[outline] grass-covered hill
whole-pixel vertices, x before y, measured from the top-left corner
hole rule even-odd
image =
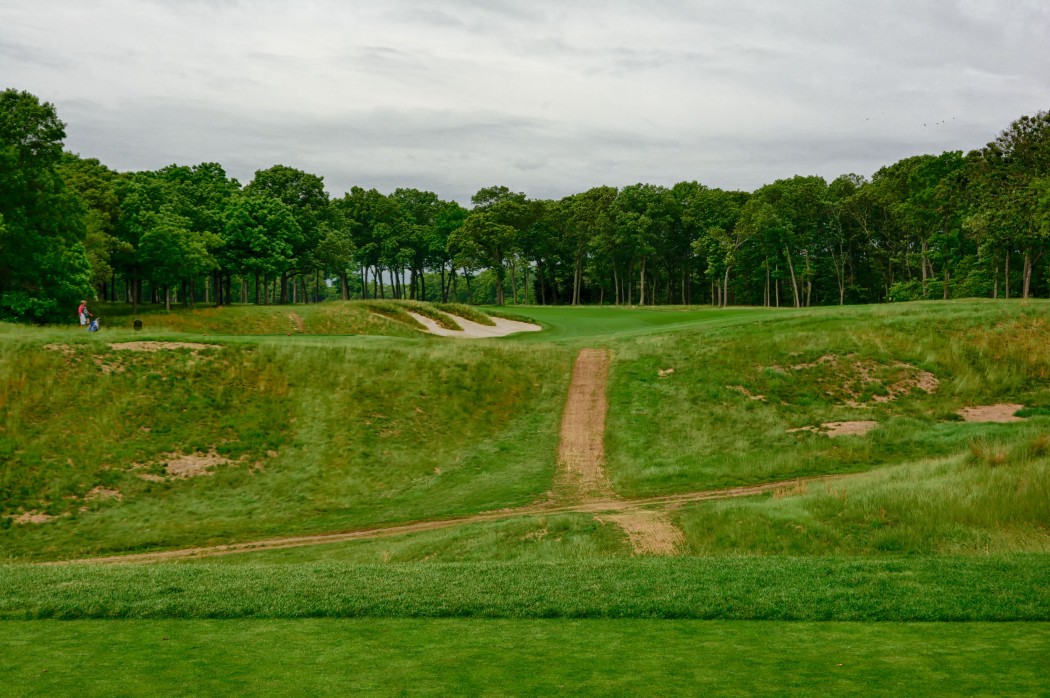
[[[1050,550],[1050,357],[1050,305],[963,302],[803,311],[682,309],[530,308],[517,311],[545,325],[545,332],[480,342],[438,339],[412,329],[405,303],[325,304],[293,308],[304,324],[300,335],[252,336],[294,313],[289,307],[208,309],[145,314],[145,332],[7,328],[0,334],[0,492],[0,548],[7,559],[53,559],[214,544],[444,519],[544,502],[554,485],[560,420],[577,347],[604,346],[612,352],[605,465],[615,496],[632,499],[835,474],[851,477],[788,487],[757,497],[676,506],[669,516],[684,535],[682,555],[1033,551]],[[353,561],[555,560],[631,555],[626,536],[613,524],[585,512],[550,511],[371,541],[244,556],[237,560],[338,558]],[[1025,422],[965,423],[959,409],[1001,403],[1024,405]],[[336,325],[361,332],[382,318],[381,337],[310,337]],[[829,424],[856,422],[870,432],[831,438]],[[392,326],[410,336],[390,337]]]

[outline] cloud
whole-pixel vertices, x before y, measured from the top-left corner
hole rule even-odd
[[[791,174],[867,174],[904,156],[982,146],[1018,116],[1050,106],[1049,6],[1040,1],[898,0],[876,3],[672,0],[644,5],[626,0],[555,2],[448,0],[429,3],[315,0],[299,3],[214,0],[134,2],[129,0],[0,2],[6,32],[0,46],[6,80],[55,103],[68,126],[68,147],[120,169],[152,169],[176,162],[219,161],[242,180],[277,161],[323,175],[332,194],[353,186],[428,188],[465,203],[476,189],[498,183],[538,196],[561,196],[601,184],[661,183],[698,179],[710,185],[749,189]]]

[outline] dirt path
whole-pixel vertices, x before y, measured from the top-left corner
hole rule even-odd
[[[616,524],[627,534],[634,553],[644,555],[675,555],[684,543],[684,535],[670,520],[666,513],[662,511],[640,510],[605,516],[595,517],[599,521],[608,521]]]
[[[568,490],[569,498],[605,499],[614,497],[610,484],[604,470],[604,437],[607,408],[606,392],[610,362],[610,355],[606,350],[582,349],[575,362],[567,400],[563,414],[559,447],[559,462],[558,491]]]
[[[240,543],[153,552],[37,563],[44,565],[58,565],[90,563],[104,564],[144,563],[178,559],[206,557],[360,540],[368,540],[471,524],[506,520],[519,517],[565,513],[589,513],[614,522],[623,527],[629,538],[647,526],[650,532],[642,534],[638,543],[632,537],[632,544],[657,552],[668,549],[658,541],[673,540],[678,545],[680,533],[661,530],[659,523],[641,524],[641,519],[656,512],[648,511],[655,507],[669,507],[687,503],[757,495],[780,489],[797,488],[800,484],[843,479],[849,475],[832,475],[772,482],[756,485],[634,499],[596,499],[573,504],[544,504],[498,510],[469,516],[416,522],[406,524],[333,533],[278,538]],[[625,524],[620,521],[625,519],[630,521]]]

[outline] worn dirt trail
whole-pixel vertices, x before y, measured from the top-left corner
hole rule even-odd
[[[603,350],[583,349],[576,359],[561,425],[559,448],[559,489],[567,488],[573,497],[606,499],[614,497],[610,484],[604,470],[604,437],[607,408],[606,392],[610,362],[609,352]]]
[[[579,500],[584,505],[590,502],[613,504],[618,501],[605,471],[604,437],[608,403],[606,395],[611,358],[608,350],[582,349],[578,355],[574,365],[568,397],[563,415],[559,448],[559,474],[555,488],[556,499]],[[673,524],[665,512],[657,510],[627,512],[598,518],[618,525],[626,534],[635,554],[658,555],[674,555],[685,539]]]
[[[506,520],[519,517],[566,513],[586,513],[598,515],[611,520],[618,515],[646,515],[651,508],[672,507],[686,503],[752,496],[783,489],[798,488],[801,484],[842,479],[850,475],[833,475],[786,480],[755,485],[631,499],[598,499],[570,504],[549,503],[497,510],[468,516],[414,522],[406,524],[331,533],[275,538],[249,542],[161,551],[37,563],[44,565],[60,565],[84,563],[110,564],[158,562],[168,560],[205,557],[361,540],[366,540],[434,530],[470,524]]]

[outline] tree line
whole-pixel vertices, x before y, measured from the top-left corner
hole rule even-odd
[[[641,183],[619,188],[602,186],[556,200],[534,199],[503,186],[484,187],[472,197],[470,209],[426,191],[403,187],[387,194],[357,186],[336,199],[325,190],[322,176],[279,164],[259,172],[243,187],[218,164],[172,165],[153,172],[115,172],[97,160],[63,152],[64,127],[53,106],[29,93],[10,89],[0,93],[0,317],[46,321],[67,318],[80,297],[139,303],[308,303],[334,298],[392,298],[491,303],[588,304],[685,304],[803,306],[971,296],[1002,297],[1050,296],[1050,111],[1017,119],[983,149],[908,157],[879,170],[870,178],[848,173],[829,182],[818,176],[793,176],[750,192],[721,190],[691,180],[668,187]]]

